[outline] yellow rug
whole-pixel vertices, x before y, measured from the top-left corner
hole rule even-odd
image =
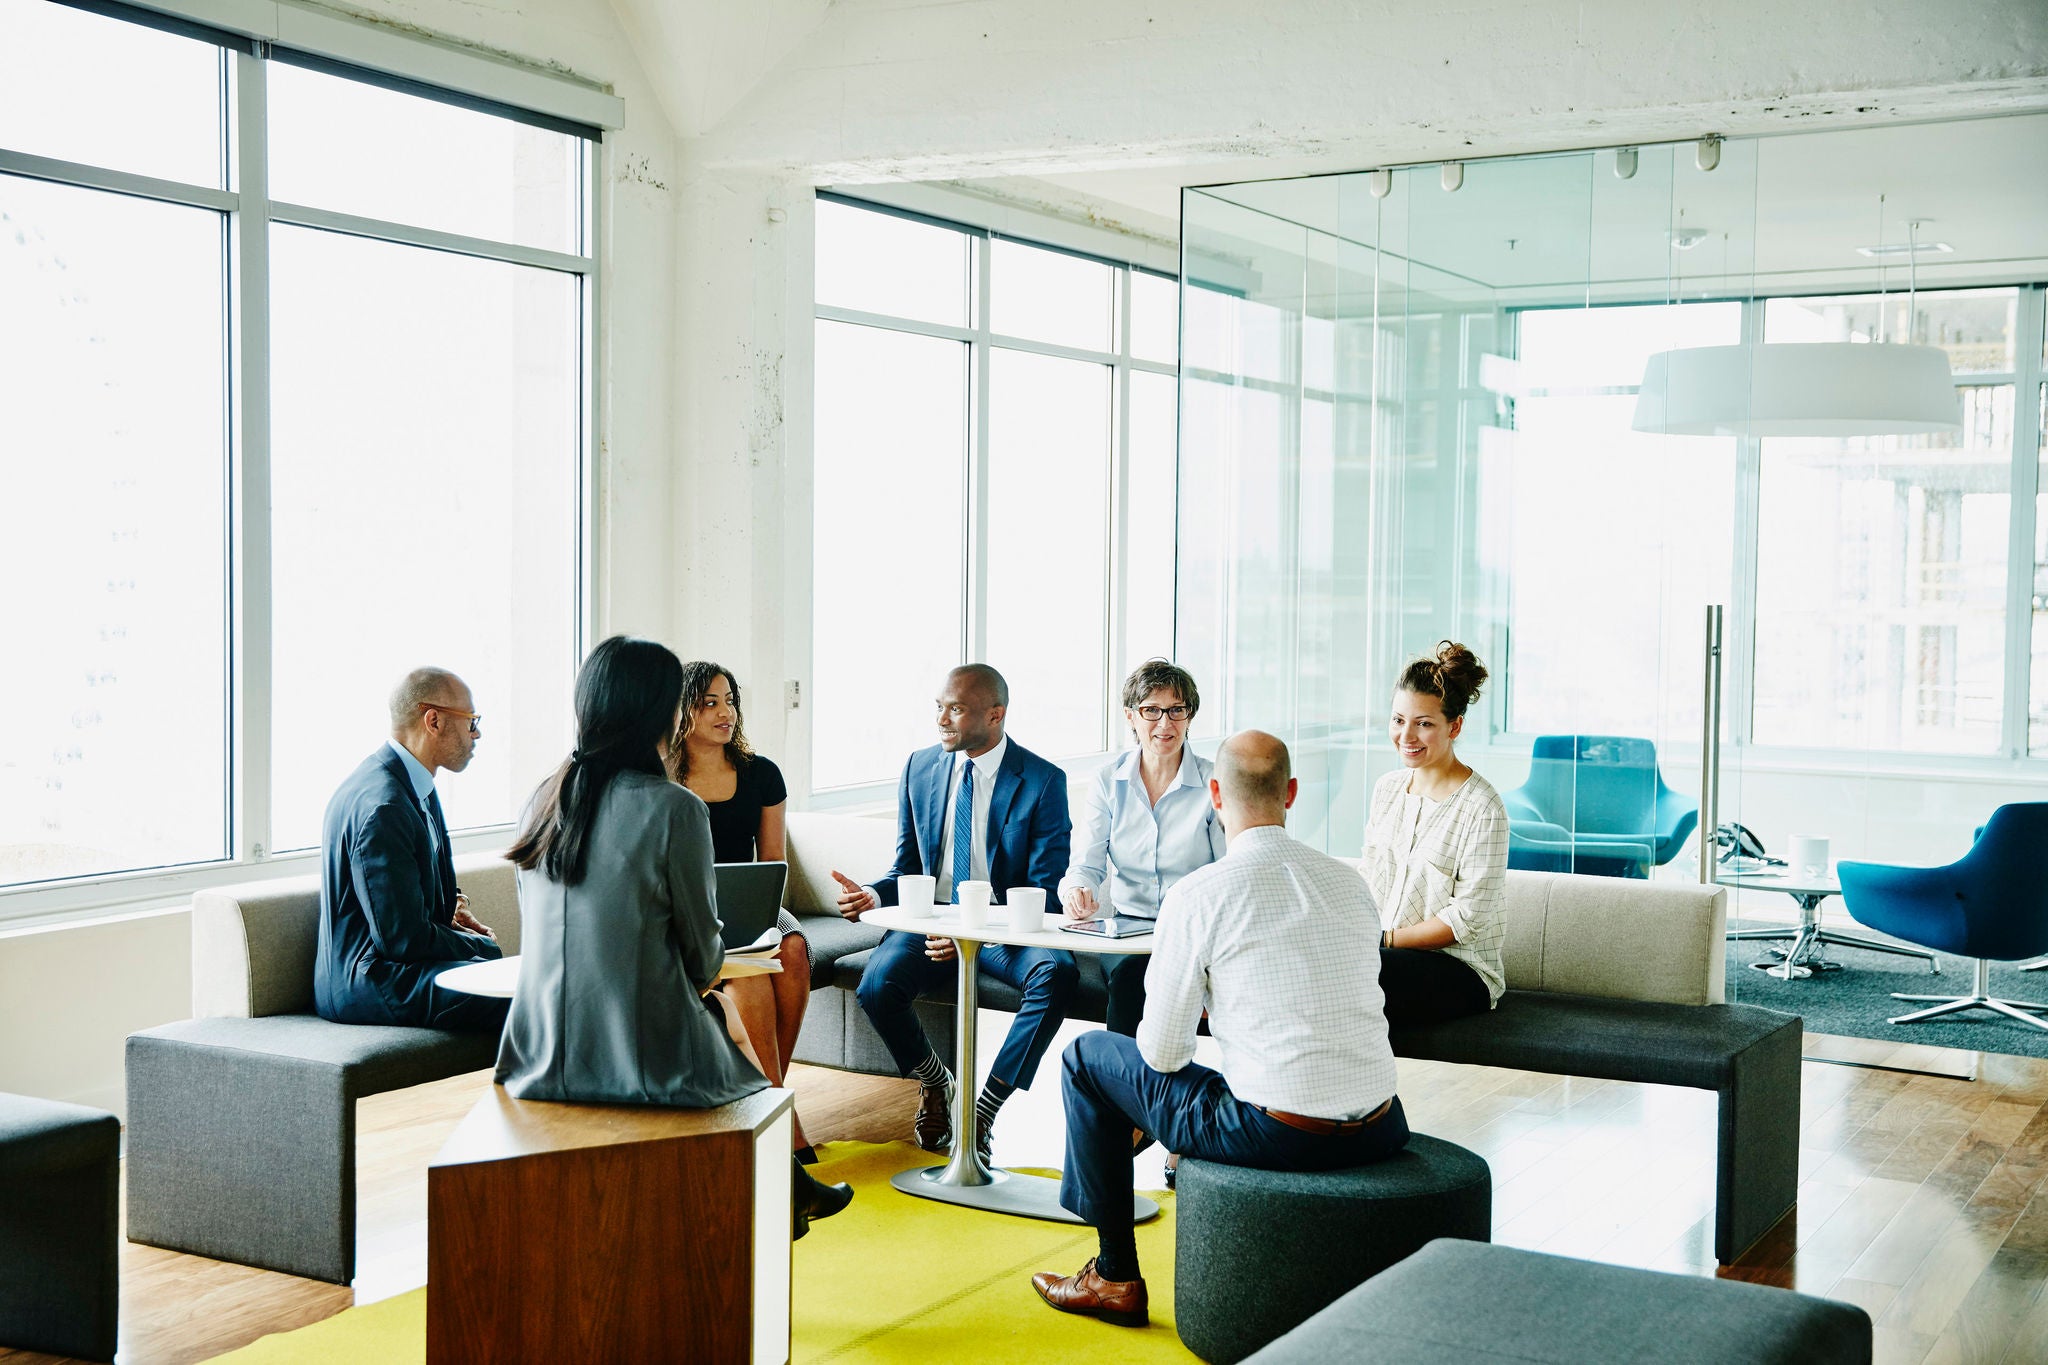
[[[980,1365],[1088,1358],[1134,1362],[1195,1360],[1180,1343],[1172,1325],[1173,1196],[1161,1193],[1162,1217],[1138,1229],[1138,1244],[1150,1291],[1152,1325],[1135,1331],[1055,1312],[1042,1304],[1028,1282],[1034,1271],[1074,1272],[1095,1251],[1094,1233],[1085,1227],[987,1213],[901,1195],[888,1182],[899,1169],[936,1160],[906,1144],[831,1143],[820,1149],[819,1179],[851,1182],[859,1193],[846,1212],[817,1226],[794,1249],[794,1360],[800,1364],[974,1360]],[[424,1289],[344,1312],[309,1327],[271,1336],[217,1359],[239,1365],[413,1364],[424,1361],[425,1295]]]

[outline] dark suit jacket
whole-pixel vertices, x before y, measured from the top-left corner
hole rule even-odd
[[[321,909],[314,983],[316,1010],[335,1022],[427,1026],[431,979],[440,969],[459,962],[499,958],[502,950],[491,940],[452,928],[457,889],[451,854],[445,841],[436,859],[428,822],[400,756],[383,745],[352,773],[329,802],[323,819]]]
[[[1045,888],[1048,909],[1058,906],[1058,885],[1068,866],[1071,825],[1064,770],[1011,741],[994,781],[988,820],[986,855],[990,879],[999,900],[1010,887],[1033,886]],[[912,753],[899,786],[899,839],[894,867],[872,885],[882,905],[897,904],[896,879],[903,875],[938,875],[947,798],[953,778],[954,756],[938,745]]]

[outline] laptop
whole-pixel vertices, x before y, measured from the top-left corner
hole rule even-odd
[[[772,947],[777,940],[775,929],[787,878],[787,862],[717,863],[714,868],[717,912],[722,923],[722,939],[728,953]]]

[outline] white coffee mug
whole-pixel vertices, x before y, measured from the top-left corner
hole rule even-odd
[[[962,928],[975,929],[986,927],[989,907],[993,891],[992,884],[986,881],[969,881],[959,884],[956,890]]]
[[[1827,837],[1795,834],[1789,838],[1788,865],[1793,873],[1804,878],[1816,879],[1825,877],[1829,871],[1829,841]]]
[[[1009,924],[1014,928],[1036,929],[1042,925],[1046,902],[1046,893],[1042,887],[1014,887],[1008,889],[1004,895],[1009,909]]]
[[[898,906],[911,918],[929,918],[935,915],[934,905],[936,878],[932,876],[915,874],[900,876],[897,880]]]

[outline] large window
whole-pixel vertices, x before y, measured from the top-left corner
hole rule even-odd
[[[822,197],[817,203],[812,788],[845,788],[893,780],[908,750],[932,742],[931,712],[922,700],[952,664],[975,658],[995,664],[1011,684],[1010,728],[1020,742],[1053,758],[1099,753],[1123,738],[1112,723],[1116,685],[1135,661],[1172,651],[1175,504],[1174,415],[1177,290],[1169,277],[933,221]]]
[[[1588,679],[1568,675],[1573,659],[1622,657],[1624,640],[1662,631],[1661,677],[1604,678],[1604,701],[1624,733],[1686,735],[1698,729],[1698,602],[1730,603],[1729,687],[1749,705],[1730,719],[1737,739],[1780,748],[2015,757],[2048,752],[2048,496],[2039,482],[2044,446],[2043,290],[2012,287],[1918,292],[1911,311],[1905,294],[1773,298],[1747,303],[1530,310],[1517,315],[1524,396],[1515,410],[1509,730],[1528,733],[1571,728],[1564,706]],[[1930,437],[1653,441],[1628,432],[1635,384],[1649,352],[1670,346],[1731,344],[1758,326],[1767,342],[1912,340],[1945,348],[1956,381],[1961,430]],[[1639,572],[1593,575],[1579,539],[1560,528],[1593,531]]]
[[[0,564],[0,637],[8,642],[6,706],[0,709],[0,888],[193,864],[254,861],[315,845],[327,795],[388,731],[384,697],[408,668],[435,663],[465,676],[486,719],[475,764],[442,786],[451,827],[501,826],[564,745],[580,626],[581,474],[586,446],[589,131],[353,76],[326,63],[184,28],[174,33],[39,0],[0,0]]]

